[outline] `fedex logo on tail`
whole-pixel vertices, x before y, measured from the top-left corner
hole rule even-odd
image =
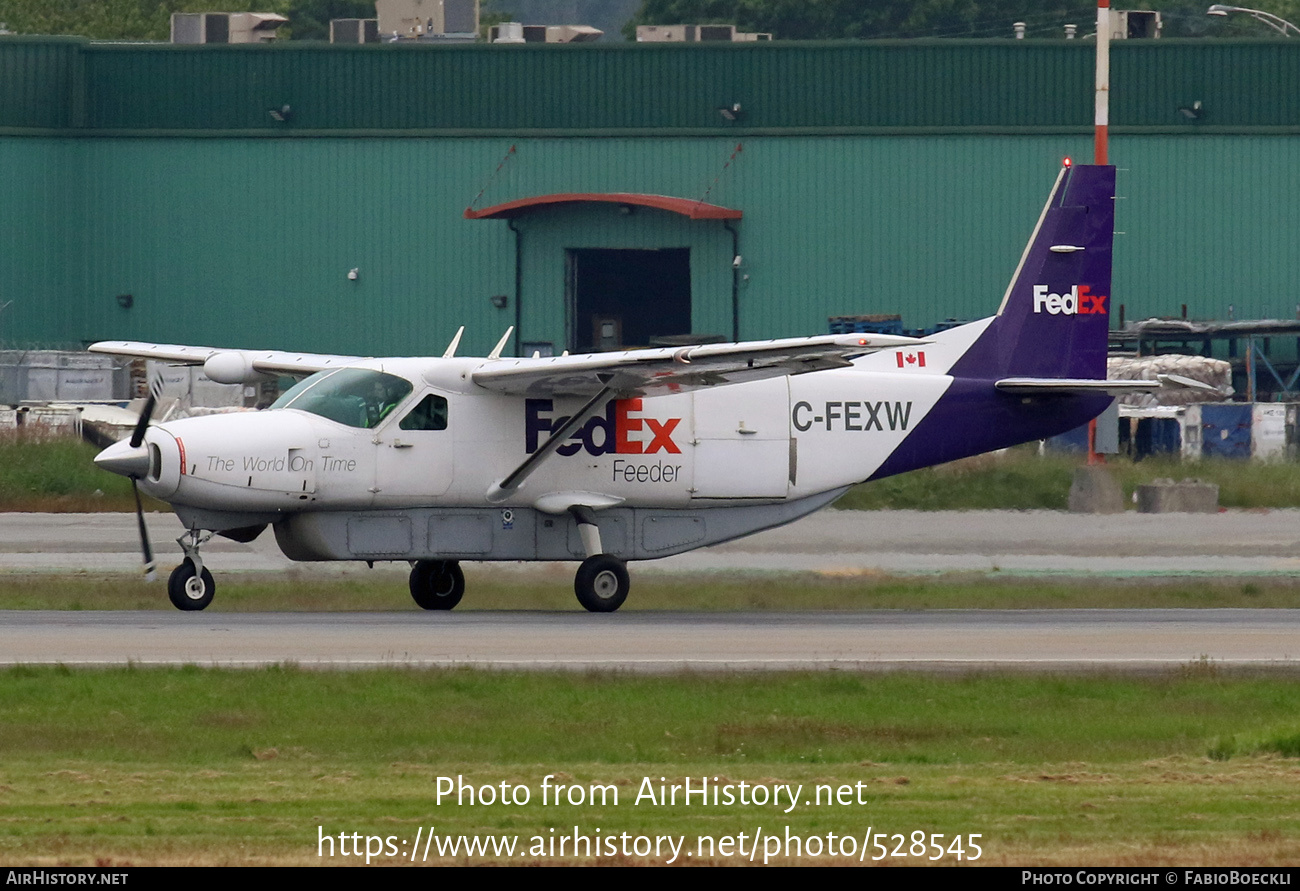
[[[571,441],[557,448],[556,454],[570,456],[582,450],[593,456],[608,454],[650,454],[658,452],[680,455],[680,448],[672,437],[682,418],[659,419],[641,415],[642,399],[613,399],[607,403],[605,413],[592,416],[586,423],[572,434]],[[542,436],[562,427],[568,417],[552,418],[553,400],[531,398],[525,400],[525,424],[526,452],[531,455],[541,446]]]
[[[1074,285],[1065,294],[1050,293],[1047,285],[1033,285],[1033,313],[1046,313],[1054,315],[1107,314],[1106,303],[1109,295],[1098,295],[1090,293],[1090,287],[1086,285]]]

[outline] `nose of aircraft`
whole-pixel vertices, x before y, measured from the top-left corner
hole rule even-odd
[[[94,462],[101,468],[119,475],[138,479],[143,478],[149,469],[149,459],[148,446],[144,443],[133,448],[128,440],[122,440],[106,448],[94,458]]]

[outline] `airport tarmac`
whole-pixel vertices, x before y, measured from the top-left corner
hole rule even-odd
[[[491,613],[462,609],[452,613],[248,614],[153,612],[0,612],[0,663],[261,665],[283,662],[338,668],[390,665],[633,671],[974,669],[1162,671],[1206,663],[1243,669],[1300,670],[1300,610],[1091,610],[684,614],[680,613]],[[1300,510],[1094,516],[1052,512],[871,512],[823,511],[785,527],[699,551],[633,566],[633,573],[774,572],[787,571],[917,573],[1000,571],[1004,575],[1190,576],[1287,575],[1300,571]],[[139,572],[135,519],[129,514],[0,514],[0,597],[5,573]],[[204,550],[213,573],[275,573],[294,568],[296,580],[322,574],[369,572],[363,564],[295,564],[280,555],[271,534],[247,545],[215,538]],[[173,515],[149,515],[152,540],[164,571],[180,559],[168,540],[182,533]],[[408,566],[400,562],[373,570],[405,574]],[[527,571],[536,564],[500,564],[501,571]]]
[[[1153,514],[1085,515],[1051,511],[875,512],[823,510],[792,524],[732,542],[668,558],[634,564],[633,573],[739,571],[881,572],[895,574],[996,571],[1019,575],[1057,574],[1078,576],[1290,575],[1300,573],[1300,510],[1227,511],[1211,514]],[[0,572],[138,571],[140,558],[133,514],[0,514]],[[275,572],[295,567],[298,574],[366,572],[364,564],[296,564],[281,555],[269,531],[248,545],[215,537],[204,549],[205,561],[214,574],[233,572]],[[171,542],[184,531],[173,514],[148,514],[150,536],[163,569],[179,562],[180,550]],[[392,571],[407,572],[406,563],[397,562]]]
[[[189,664],[242,667],[290,662],[315,668],[414,667],[467,667],[533,670],[609,670],[638,672],[772,670],[971,670],[1098,671],[1133,673],[1216,670],[1300,671],[1300,610],[1175,610],[964,610],[917,612],[873,611],[801,613],[618,613],[601,615],[572,612],[241,613],[0,611],[0,664],[122,665]]]

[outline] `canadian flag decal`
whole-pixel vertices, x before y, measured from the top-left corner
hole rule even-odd
[[[900,351],[896,353],[896,361],[899,368],[916,367],[926,367],[925,352],[919,350],[915,352],[906,352]]]

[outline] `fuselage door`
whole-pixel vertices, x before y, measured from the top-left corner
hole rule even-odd
[[[449,490],[453,479],[453,445],[449,401],[443,394],[428,392],[409,405],[401,407],[375,430],[376,471],[374,507],[404,507],[428,505]]]
[[[693,498],[764,498],[785,497],[788,490],[791,462],[788,412],[789,404],[788,378],[781,377],[755,382],[695,391],[693,408],[695,449]]]

